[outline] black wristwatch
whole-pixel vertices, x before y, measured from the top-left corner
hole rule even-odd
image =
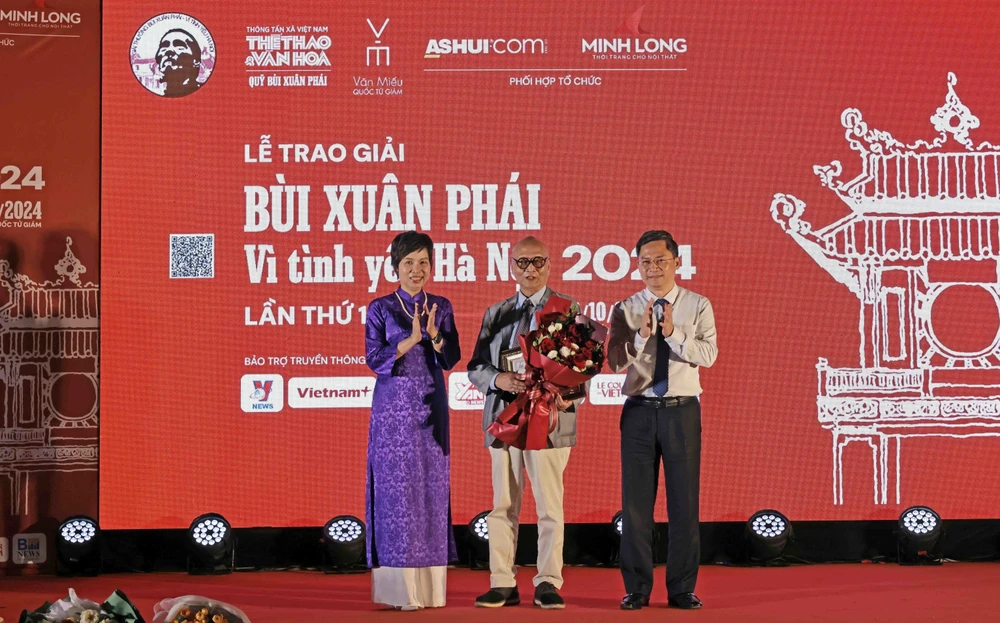
[[[442,342],[443,341],[443,337],[442,332],[439,331],[436,335],[435,337],[431,338],[431,340],[432,344],[436,345]]]

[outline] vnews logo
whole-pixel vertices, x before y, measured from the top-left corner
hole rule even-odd
[[[279,375],[249,374],[243,376],[241,380],[241,406],[243,411],[248,413],[269,412],[280,412],[284,406],[284,394],[283,377]]]

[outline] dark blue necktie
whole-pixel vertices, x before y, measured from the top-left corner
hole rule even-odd
[[[664,338],[662,334],[662,326],[657,322],[653,336],[656,341],[656,354],[654,371],[651,388],[657,396],[662,397],[666,395],[669,383],[668,373],[669,363],[669,358],[671,350]],[[667,303],[666,299],[657,299],[655,305],[663,309],[663,305]]]
[[[520,313],[521,315],[516,329],[515,336],[525,335],[530,331],[530,327],[534,306],[531,300],[528,298],[522,306]]]

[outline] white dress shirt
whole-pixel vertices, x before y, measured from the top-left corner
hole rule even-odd
[[[528,298],[522,292],[518,291],[516,308],[518,311],[517,316],[519,320],[526,302],[530,300],[534,307],[530,320],[529,331],[537,330],[537,318],[534,312],[542,311],[539,307],[540,302],[546,291],[545,286]],[[515,325],[515,330],[511,335],[510,341],[508,347],[516,349],[519,345],[518,337]]]
[[[699,377],[699,366],[710,367],[717,358],[716,331],[713,309],[707,298],[675,285],[663,298],[671,303],[674,329],[672,334],[663,338],[670,347],[667,397],[698,396],[702,393]],[[657,347],[653,335],[644,339],[639,333],[646,306],[650,301],[658,298],[647,288],[618,303],[613,307],[607,357],[610,368],[617,373],[627,371],[622,393],[629,396],[657,397],[651,388],[655,366]]]

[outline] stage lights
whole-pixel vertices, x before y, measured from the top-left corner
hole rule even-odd
[[[780,557],[792,533],[790,522],[786,517],[776,510],[761,510],[751,516],[746,525],[746,532],[749,543],[751,560],[763,562],[771,561]]]
[[[489,537],[487,518],[489,512],[483,512],[476,517],[470,524],[470,529],[476,538],[488,543]]]
[[[189,552],[188,561],[188,573],[193,574],[223,574],[232,572],[235,543],[229,522],[219,514],[207,513],[196,518],[189,527],[187,544]]]
[[[914,564],[922,562],[935,562],[929,553],[937,543],[941,534],[941,520],[939,515],[930,508],[922,506],[913,506],[903,511],[898,520],[897,543],[900,564]]]
[[[470,568],[476,569],[489,568],[489,532],[487,518],[491,511],[484,511],[474,517],[470,522],[468,526],[468,539]]]
[[[56,539],[56,547],[59,564],[58,573],[68,575],[97,575],[100,569],[101,560],[100,543],[100,530],[96,521],[87,516],[79,515],[67,519],[60,525]]]
[[[358,518],[347,515],[341,515],[329,520],[324,526],[321,540],[324,546],[324,562],[323,567],[325,572],[356,572],[363,571],[367,566],[364,558],[366,537],[365,524]]]
[[[611,523],[613,533],[614,533],[616,540],[620,541],[623,533],[623,513],[620,509],[614,516]]]

